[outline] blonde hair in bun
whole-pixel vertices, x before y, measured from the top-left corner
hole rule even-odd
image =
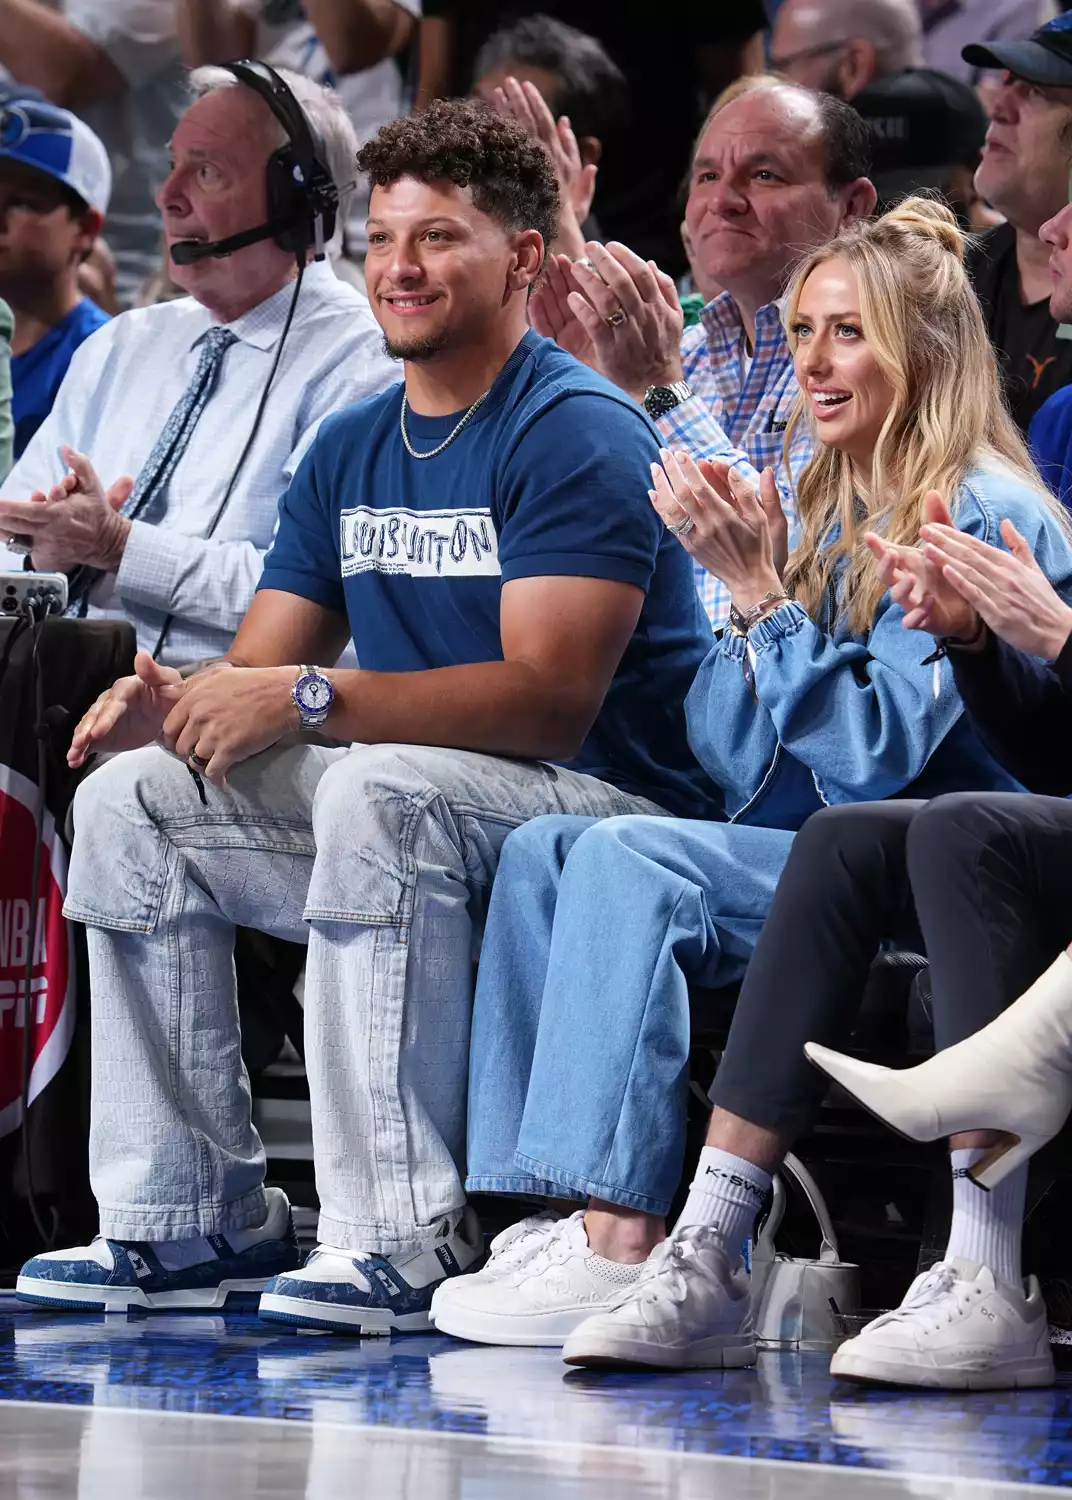
[[[856,223],[803,259],[788,290],[786,317],[790,346],[796,352],[794,328],[801,291],[815,267],[835,258],[847,263],[856,278],[863,335],[894,392],[875,447],[870,476],[854,474],[847,455],[819,444],[795,485],[802,532],[786,572],[786,585],[812,616],[817,616],[836,576],[840,610],[852,630],[866,634],[885,590],[862,534],[875,529],[896,544],[916,545],[923,517],[923,497],[934,488],[952,504],[968,470],[981,464],[1009,471],[1036,490],[1067,532],[1068,516],[1043,484],[1005,405],[996,360],[978,302],[963,267],[966,239],[949,207],[936,199],[912,196],[879,218]],[[797,423],[812,420],[801,394],[786,434],[786,455]]]
[[[921,196],[912,196],[904,200],[875,222],[874,229],[891,236],[903,235],[931,240],[963,264],[967,245],[967,238],[961,229],[952,209],[940,199]]]

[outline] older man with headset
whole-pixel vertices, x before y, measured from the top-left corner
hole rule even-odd
[[[172,139],[172,170],[157,195],[175,278],[190,297],[123,314],[87,340],[75,355],[50,415],[0,489],[0,538],[42,570],[69,572],[72,611],[85,615],[122,614],[136,626],[139,646],[165,662],[182,663],[226,652],[254,592],[275,527],[278,502],[324,415],[385,386],[395,377],[364,295],[339,281],[326,261],[315,259],[356,176],[356,136],[343,108],[329,91],[297,75],[276,73],[260,63],[236,63],[191,74],[192,101]],[[6,558],[0,540],[0,567],[22,566],[22,556]]]

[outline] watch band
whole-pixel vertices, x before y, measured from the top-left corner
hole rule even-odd
[[[653,420],[665,415],[686,400],[692,395],[692,390],[686,381],[682,380],[666,385],[652,385],[646,389],[642,402],[645,410]]]
[[[326,721],[334,699],[334,689],[329,680],[314,666],[302,665],[291,689],[291,697],[296,707],[302,728],[318,727]],[[321,683],[326,691],[326,698],[322,705],[314,708],[309,706],[302,701],[301,689],[303,684],[311,681]]]

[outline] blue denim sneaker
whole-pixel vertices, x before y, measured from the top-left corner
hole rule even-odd
[[[254,1306],[270,1279],[299,1265],[300,1256],[288,1200],[280,1189],[267,1188],[268,1211],[264,1224],[257,1228],[188,1240],[161,1242],[122,1242],[98,1237],[90,1245],[41,1254],[26,1262],[17,1280],[16,1295],[21,1301],[43,1308],[93,1312],[125,1311],[131,1308],[172,1312]]]
[[[387,1335],[394,1331],[420,1332],[432,1328],[429,1311],[434,1292],[447,1278],[467,1272],[483,1255],[482,1238],[476,1214],[467,1207],[453,1229],[449,1217],[442,1220],[419,1250],[390,1255],[362,1254],[320,1246],[311,1253],[303,1269],[277,1276],[263,1292],[259,1309],[261,1319],[352,1334]]]

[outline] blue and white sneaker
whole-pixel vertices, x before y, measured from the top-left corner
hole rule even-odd
[[[417,1332],[432,1328],[429,1312],[434,1291],[448,1278],[465,1273],[482,1257],[483,1248],[479,1222],[472,1209],[466,1208],[454,1224],[451,1218],[443,1218],[419,1250],[385,1256],[355,1253],[318,1245],[301,1270],[278,1276],[265,1290],[259,1306],[260,1316],[267,1320],[354,1334],[387,1335],[394,1331]]]
[[[268,1212],[264,1223],[257,1228],[206,1237],[167,1242],[117,1241],[97,1237],[90,1245],[40,1254],[24,1264],[16,1285],[17,1298],[34,1306],[68,1311],[121,1312],[131,1308],[172,1312],[253,1306],[271,1279],[301,1263],[288,1199],[280,1189],[267,1188]]]

